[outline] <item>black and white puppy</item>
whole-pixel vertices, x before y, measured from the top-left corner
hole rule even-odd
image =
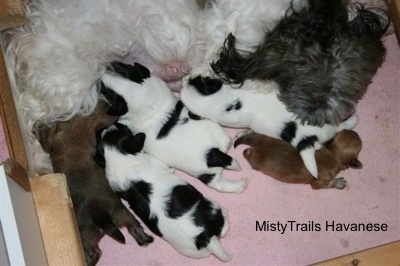
[[[146,245],[152,242],[154,238],[145,233],[141,225],[110,187],[104,169],[97,164],[93,158],[96,154],[96,132],[102,128],[106,128],[115,123],[118,117],[107,115],[110,105],[103,100],[99,100],[95,109],[91,115],[85,116],[76,116],[65,122],[59,122],[50,127],[39,123],[35,125],[35,135],[45,151],[49,154],[54,172],[66,174],[69,191],[73,205],[86,260],[88,266],[95,266],[103,254],[99,247],[99,242],[106,234],[120,243],[125,243],[125,238],[119,228],[125,227],[140,246]]]
[[[288,111],[285,106],[278,98],[278,84],[272,81],[264,82],[250,80],[246,80],[241,89],[234,89],[229,84],[224,84],[221,80],[208,77],[197,76],[189,78],[185,78],[183,88],[181,92],[181,99],[190,111],[198,115],[212,120],[224,126],[239,128],[250,128],[254,132],[285,140],[293,145],[299,152],[307,169],[314,177],[318,176],[317,164],[315,158],[315,150],[321,148],[324,143],[334,137],[336,133],[344,129],[350,129],[354,128],[358,121],[358,117],[353,115],[343,121],[338,125],[326,124],[322,126],[313,126],[296,119],[294,114]]]
[[[152,232],[168,241],[174,248],[184,255],[195,258],[204,258],[212,254],[222,261],[229,261],[231,257],[220,244],[219,237],[224,237],[228,230],[227,213],[215,202],[206,198],[191,185],[173,173],[173,169],[153,156],[142,151],[146,136],[142,133],[133,134],[126,126],[118,123],[98,134],[98,150],[96,158],[99,163],[105,166],[106,175],[113,190],[122,198],[129,202],[131,208],[149,228]]]
[[[251,52],[244,53],[237,48],[236,39],[233,35],[228,36],[222,49],[218,60],[212,64],[212,69],[222,77],[234,83],[243,83],[246,79],[273,80],[279,84],[279,98],[295,116],[303,122],[320,126],[326,123],[338,124],[355,111],[357,103],[363,96],[373,76],[384,60],[385,48],[381,39],[387,28],[390,20],[386,11],[378,8],[368,9],[359,3],[350,5],[350,13],[341,0],[309,0],[310,5],[299,11],[291,10],[286,17],[282,18],[274,29],[266,33],[264,40]],[[351,12],[351,18],[348,17]]]
[[[219,191],[240,193],[247,187],[247,179],[238,180],[234,181],[222,178],[221,174],[224,168],[234,170],[241,170],[238,162],[226,153],[232,144],[231,138],[219,124],[207,119],[200,119],[190,114],[188,110],[183,104],[168,88],[165,82],[159,78],[151,75],[147,68],[137,63],[133,66],[120,63],[112,63],[113,70],[106,72],[102,78],[103,90],[111,103],[117,109],[123,109],[122,115],[127,109],[127,113],[120,117],[119,122],[127,126],[135,133],[142,132],[146,134],[146,140],[144,146],[144,151],[149,153],[161,160],[171,167],[176,168],[196,177],[209,186]]]

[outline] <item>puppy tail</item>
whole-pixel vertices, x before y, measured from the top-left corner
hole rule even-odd
[[[314,146],[303,150],[300,150],[300,155],[306,168],[311,174],[313,176],[316,178],[318,178],[318,170],[316,161],[315,156],[315,150]]]
[[[216,236],[214,236],[210,238],[210,241],[207,247],[206,247],[208,251],[214,255],[219,259],[222,261],[226,262],[231,260],[232,259],[232,255],[227,253],[223,247],[222,246],[219,240]]]
[[[100,228],[108,235],[115,240],[123,244],[125,244],[125,238],[121,231],[118,228],[114,223],[111,216],[108,212],[103,211],[99,211],[99,212],[94,214],[93,217],[93,223]]]

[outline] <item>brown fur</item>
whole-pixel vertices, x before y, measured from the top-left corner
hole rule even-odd
[[[128,231],[135,239],[139,245],[145,245],[152,242],[153,238],[145,233],[139,223],[123,204],[120,199],[111,189],[106,178],[104,170],[92,159],[96,152],[96,131],[109,126],[115,122],[118,117],[106,115],[109,106],[105,102],[99,101],[94,113],[86,117],[76,117],[66,122],[61,122],[50,128],[45,126],[37,127],[36,134],[44,150],[50,154],[52,164],[54,172],[65,173],[75,212],[88,265],[95,265],[101,257],[101,251],[98,245],[101,238],[106,234],[120,242],[125,243],[125,239],[118,227],[127,227]]]
[[[316,158],[318,169],[318,179],[314,178],[307,170],[297,150],[285,141],[260,134],[252,132],[238,138],[235,142],[235,147],[240,144],[245,144],[251,146],[243,151],[244,156],[253,169],[261,172],[272,177],[277,180],[287,183],[302,184],[310,184],[313,189],[332,188],[343,189],[346,185],[346,181],[342,178],[336,178],[337,174],[341,171],[350,167],[359,169],[362,168],[362,164],[358,159],[358,155],[362,147],[362,142],[359,136],[356,132],[349,130],[344,130],[339,132],[331,143],[316,151]]]

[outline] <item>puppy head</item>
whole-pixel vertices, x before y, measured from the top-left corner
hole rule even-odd
[[[362,141],[358,134],[354,131],[350,130],[341,130],[335,137],[331,143],[326,146],[337,159],[344,169],[350,167],[352,168],[361,169],[363,165],[358,159],[358,156],[362,148]]]

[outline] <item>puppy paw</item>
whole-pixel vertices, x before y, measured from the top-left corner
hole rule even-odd
[[[342,177],[338,177],[340,178],[336,178],[334,179],[335,185],[334,187],[338,189],[344,189],[347,185],[347,181]]]
[[[343,122],[343,128],[349,130],[353,129],[358,123],[359,119],[358,115],[354,114],[352,115],[347,119]]]
[[[248,184],[248,180],[249,179],[245,178],[235,181],[219,178],[221,179],[214,180],[207,185],[215,189],[220,192],[237,193],[241,193],[247,188]]]
[[[235,184],[236,188],[231,192],[237,193],[241,193],[247,188],[249,181],[247,178],[243,178],[235,182]]]

